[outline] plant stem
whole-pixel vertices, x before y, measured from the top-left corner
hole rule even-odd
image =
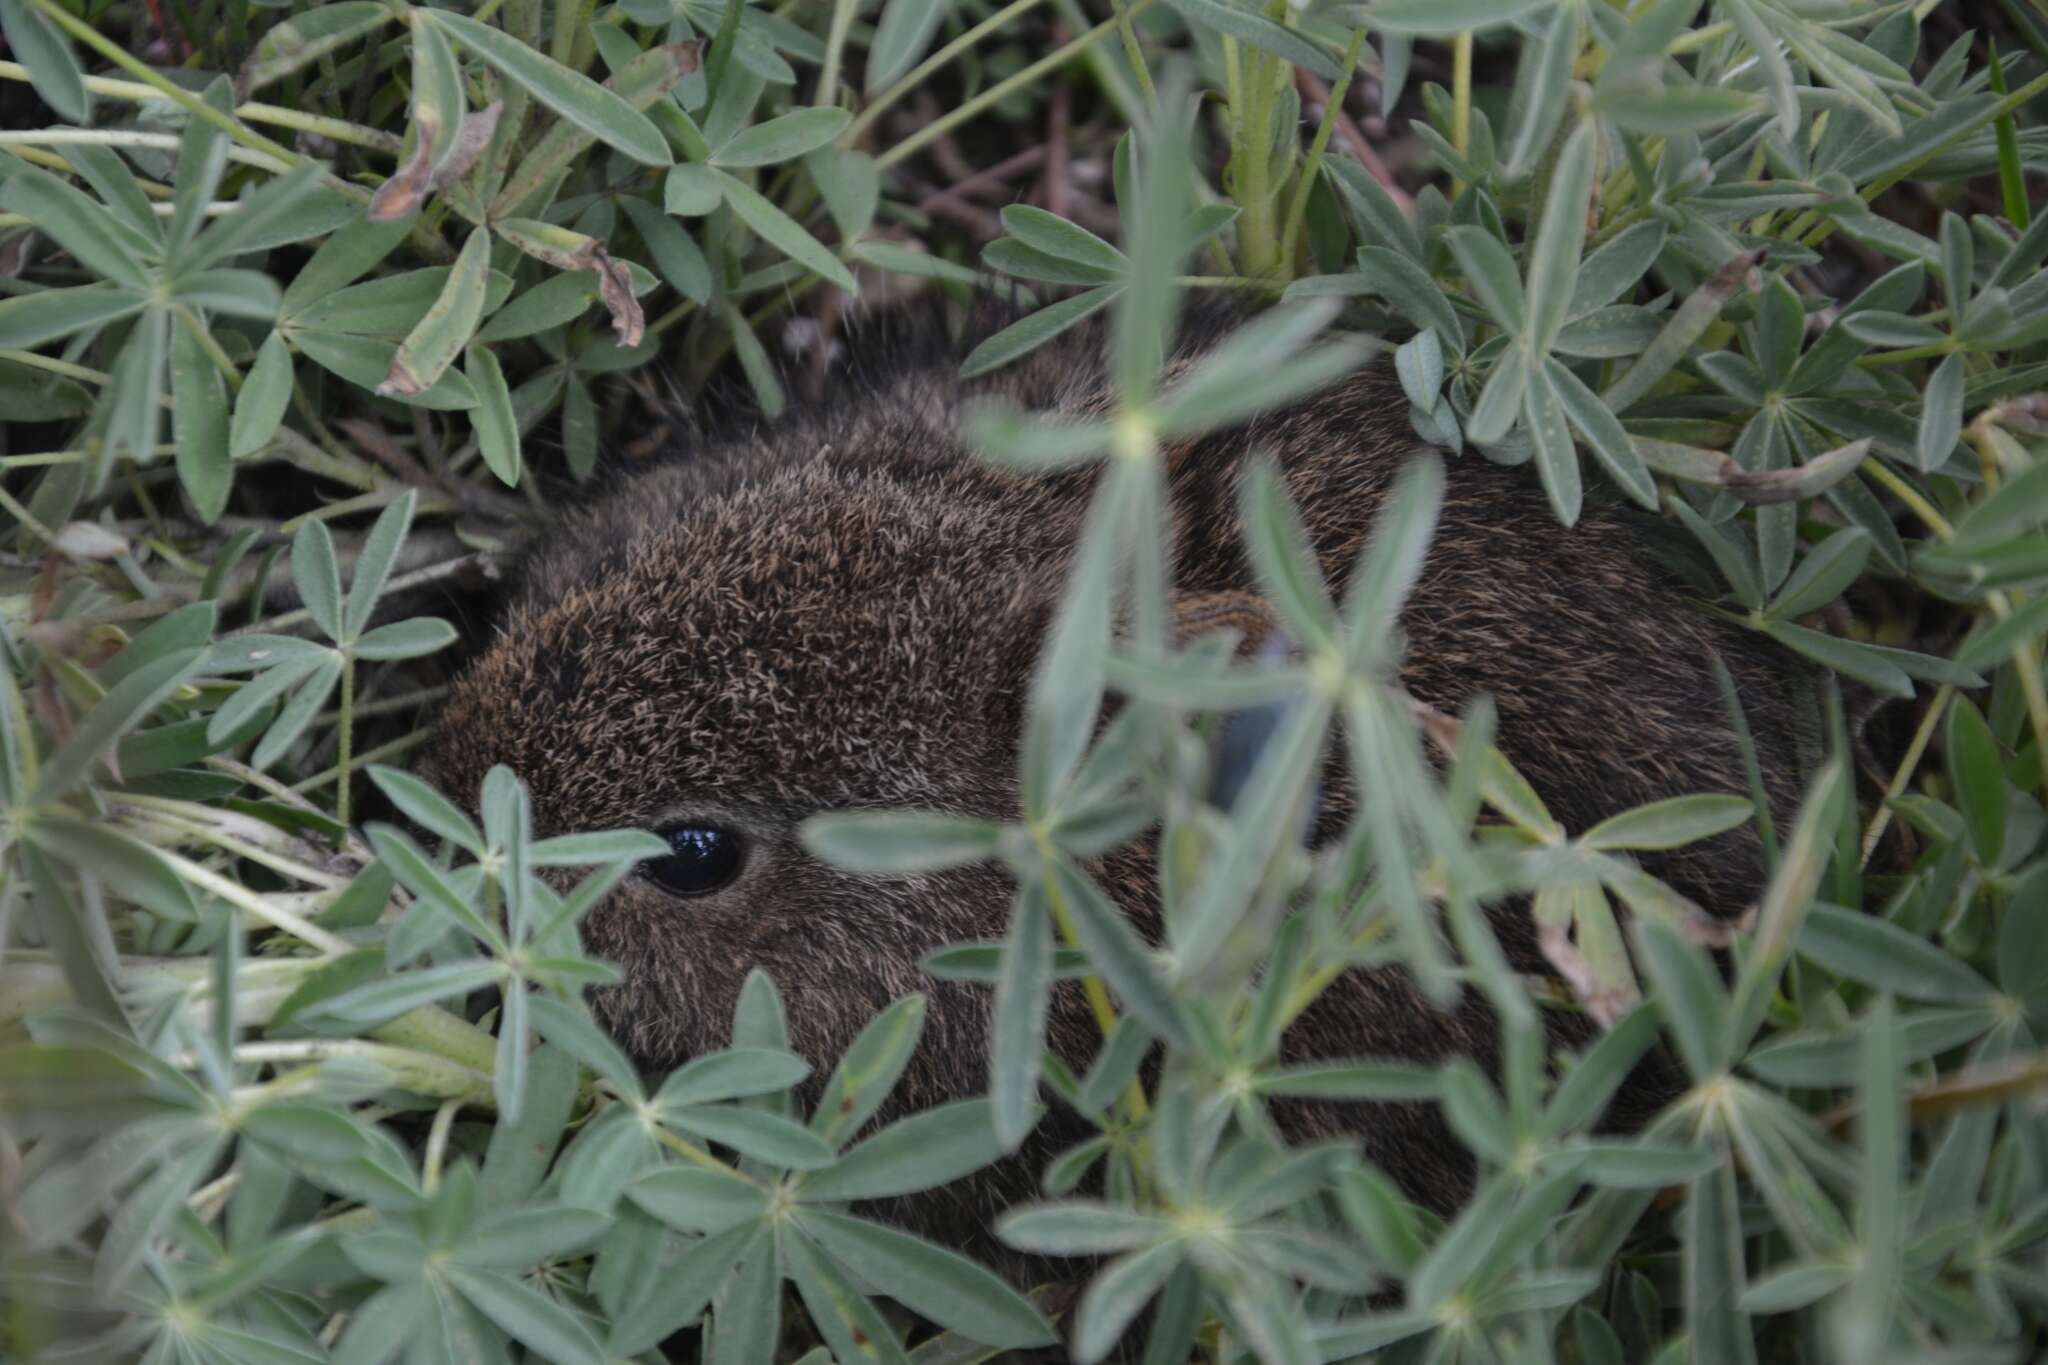
[[[352,650],[345,650],[341,682],[337,736],[336,820],[344,827],[348,826],[351,788],[350,776],[356,663]]]
[[[845,42],[857,7],[857,0],[836,0],[827,34],[825,54],[814,103],[823,107],[833,107],[837,100],[839,79]]]
[[[356,763],[362,764],[389,759],[415,748],[433,735],[430,727],[423,727],[392,741],[356,756]],[[292,785],[292,791],[302,794],[317,789],[339,778],[341,770],[338,765]]]
[[[323,136],[329,139],[396,154],[403,140],[385,131],[326,116],[317,115],[262,102],[251,102],[235,106],[234,115],[245,122],[277,125]],[[165,101],[170,98],[156,85],[96,76],[85,76],[84,85],[93,94],[136,103]],[[17,62],[0,61],[0,78],[25,82],[31,78],[26,68]],[[125,135],[119,130],[66,130],[82,132],[104,132],[114,136]],[[167,137],[175,147],[177,140],[174,135],[142,135]]]
[[[1474,36],[1472,30],[1464,30],[1455,35],[1453,47],[1453,118],[1452,139],[1454,148],[1462,158],[1469,150]],[[1453,199],[1463,186],[1454,179],[1452,191]]]
[[[1156,115],[1159,109],[1157,92],[1135,30],[1126,0],[1112,0],[1112,9],[1117,20],[1120,38],[1128,61],[1141,90],[1147,109]]]
[[[159,849],[158,853],[181,879],[232,904],[272,927],[288,933],[317,948],[326,956],[339,956],[354,950],[355,945],[289,910],[276,905],[275,898],[260,895],[223,876],[172,851]]]
[[[80,42],[132,74],[159,94],[184,107],[189,113],[215,125],[235,141],[252,150],[268,154],[296,167],[308,160],[284,146],[249,129],[231,115],[222,112],[194,94],[172,83],[126,50],[52,0],[26,0]],[[359,187],[348,187],[361,194]]]
[[[1331,86],[1322,117],[1299,175],[1282,233],[1282,258],[1288,262],[1294,261],[1298,238],[1304,222],[1307,204],[1326,149],[1341,112],[1344,99],[1361,55],[1366,37],[1366,29],[1361,28],[1354,30],[1346,52],[1343,69],[1335,83]]]
[[[1008,5],[943,46],[899,80],[872,99],[841,135],[839,146],[849,148],[856,146],[864,133],[889,107],[987,36],[1038,5],[1043,0],[1013,0]]]
[[[1006,97],[1015,90],[1028,86],[1098,42],[1116,27],[1118,20],[1112,17],[1070,41],[1038,61],[1029,65],[942,116],[876,158],[878,169],[884,169],[909,156]],[[1137,0],[1126,13],[1132,17],[1150,7],[1156,0]]]
[[[1902,795],[1931,740],[1940,718],[1955,695],[1956,689],[1953,684],[1944,684],[1937,691],[1912,738],[1861,841],[1859,865],[1866,867],[1892,816],[1892,802]]]

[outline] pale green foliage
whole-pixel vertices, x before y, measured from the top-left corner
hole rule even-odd
[[[1105,13],[1055,0],[1077,36],[1044,64],[982,2],[630,0],[588,6],[227,3],[176,80],[127,57],[128,8],[90,25],[59,0],[0,0],[0,27],[58,127],[0,143],[0,408],[63,447],[0,456],[0,809],[0,1355],[208,1362],[644,1360],[686,1327],[700,1359],[749,1365],[814,1340],[806,1361],[971,1361],[1056,1339],[1099,1359],[1149,1310],[1146,1361],[2017,1360],[2047,1322],[2048,843],[2042,643],[2048,635],[2048,218],[2029,215],[2048,22],[2014,2],[2005,63],[1926,49],[1917,7],[1754,0],[1375,0],[1367,5],[1128,0]],[[927,1024],[922,995],[882,1010],[813,1091],[773,981],[749,980],[725,1050],[645,1078],[590,1017],[582,992],[615,976],[582,948],[581,919],[660,842],[630,830],[537,837],[515,774],[447,795],[401,769],[454,630],[416,590],[492,564],[541,463],[592,474],[621,375],[666,361],[687,398],[730,356],[768,414],[788,402],[760,326],[860,269],[957,291],[1024,281],[1023,314],[965,360],[989,372],[1107,311],[1116,410],[1085,422],[986,408],[967,432],[982,456],[1027,473],[1092,469],[1095,497],[1030,695],[1014,823],[921,812],[820,813],[804,830],[813,854],[882,876],[995,860],[1016,885],[1007,936],[934,953],[928,971],[993,987],[989,1094],[875,1125]],[[1420,716],[1400,689],[1398,619],[1462,460],[1530,461],[1564,523],[1593,495],[1661,508],[1704,604],[1878,695],[1915,699],[1918,733],[1880,806],[1859,810],[1846,705],[1832,704],[1829,752],[1789,828],[1740,793],[1697,793],[1566,830],[1493,745],[1491,711]],[[1420,437],[1450,453],[1405,470],[1348,582],[1324,583],[1279,480],[1261,466],[1242,489],[1247,554],[1295,661],[1169,643],[1163,450],[1320,388],[1387,350]],[[1085,81],[1121,133],[1106,159],[1117,237],[1017,204],[977,257],[921,213],[897,168],[953,129],[1042,109],[1056,80]],[[1086,1289],[1058,1325],[1039,1292],[867,1216],[860,1205],[960,1181],[1019,1148],[1051,1101],[1099,1130],[1040,1171],[1044,1197],[997,1220],[1010,1247],[1073,1260]],[[1501,1064],[1282,1060],[1281,1035],[1349,965],[1401,961],[1436,1000],[1479,990],[1501,1019]],[[1294,1096],[1436,1104],[1480,1170],[1472,1200],[1448,1222],[1408,1204],[1348,1140],[1286,1147],[1268,1105]],[[1371,71],[1394,110],[1419,50],[1468,55],[1474,28],[1509,88],[1419,92],[1432,179],[1411,199],[1353,157],[1298,91]],[[1635,862],[1758,818],[1768,888],[1734,929],[1708,920]],[[1184,292],[1218,286],[1281,296],[1200,365],[1166,375],[1160,361]],[[1162,941],[1146,943],[1093,879],[1094,858],[1155,834]],[[1639,1134],[1601,1131],[1604,1105],[1652,1047],[1667,1049],[1687,1089]],[[1332,744],[1365,776],[1356,825],[1321,847],[1302,842]],[[1557,976],[1511,972],[1481,909],[1526,896]],[[1085,989],[1102,1035],[1083,1068],[1045,1050],[1048,998]],[[1546,1060],[1537,1006],[1590,1010],[1605,1029],[1580,1056]],[[1845,299],[1815,282],[1837,233],[1881,266]],[[893,143],[893,109],[945,81],[951,107]],[[1903,648],[1883,602],[1952,623]],[[1909,857],[1882,875],[1869,860],[1889,824],[1910,829]],[[1974,182],[1997,187],[2005,219],[1965,211]],[[368,789],[408,827],[349,817]]]

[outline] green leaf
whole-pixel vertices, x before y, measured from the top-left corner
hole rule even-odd
[[[779,208],[744,182],[713,166],[711,172],[731,208],[751,229],[767,242],[837,287],[849,293],[856,293],[856,286],[848,269],[834,254]]]
[[[437,299],[397,349],[388,375],[375,391],[381,395],[418,395],[436,384],[474,334],[484,309],[489,271],[490,231],[477,227],[470,234]]]
[[[1923,472],[1935,470],[1947,462],[1960,436],[1964,417],[1964,392],[1967,373],[1963,356],[1952,352],[1944,358],[1929,378],[1924,393],[1915,446],[1915,465]]]
[[[626,1187],[626,1197],[660,1220],[683,1231],[716,1235],[758,1220],[769,1211],[766,1192],[738,1175],[698,1166],[673,1165],[641,1174]]]
[[[382,861],[416,897],[424,898],[460,923],[480,940],[495,950],[502,950],[503,940],[495,925],[485,921],[411,839],[399,830],[387,825],[373,823],[366,828],[366,836]]]
[[[0,349],[29,349],[56,338],[93,328],[135,313],[145,305],[143,297],[102,283],[82,286],[34,291],[0,300]]]
[[[382,661],[416,658],[447,647],[459,638],[452,624],[440,618],[414,618],[388,624],[368,631],[355,641],[351,651],[360,660]]]
[[[871,96],[894,82],[925,54],[947,7],[946,0],[886,0],[869,46],[865,71],[864,90]]]
[[[580,1320],[543,1293],[514,1278],[490,1271],[475,1269],[457,1262],[446,1262],[439,1269],[457,1291],[502,1330],[533,1353],[558,1365],[606,1365],[608,1357]]]
[[[1070,261],[1112,277],[1119,277],[1129,269],[1129,262],[1120,250],[1078,225],[1031,205],[1017,204],[1003,209],[1000,219],[1006,231],[1025,246],[1059,260]]]
[[[780,1241],[786,1275],[796,1284],[813,1322],[839,1360],[873,1360],[909,1364],[895,1330],[880,1311],[837,1266],[800,1236]],[[811,1354],[815,1357],[825,1356],[823,1348]]]
[[[314,622],[330,639],[340,642],[346,638],[342,620],[342,590],[338,563],[331,535],[323,521],[309,517],[301,525],[292,542],[292,575],[301,599]]]
[[[1579,841],[1585,847],[1598,850],[1668,850],[1696,842],[1742,825],[1753,812],[1749,799],[1725,795],[1701,794],[1656,801],[1602,821],[1584,834]]]
[[[1085,286],[1095,286],[1119,281],[1120,273],[1089,264],[1052,255],[1032,247],[1014,237],[1004,237],[990,243],[982,250],[982,262],[990,269],[1033,282]]]
[[[1840,975],[1889,993],[1911,999],[1942,1003],[1984,1003],[1994,995],[1993,988],[1973,969],[1925,939],[1872,914],[1816,902],[1809,911],[1797,941],[1798,953]]]
[[[1639,917],[1633,922],[1639,955],[1657,989],[1651,995],[1668,1026],[1689,1071],[1698,1080],[1725,1071],[1729,1061],[1729,998],[1707,956],[1657,917]]]
[[[376,786],[408,819],[480,858],[485,850],[482,835],[464,813],[423,780],[399,769],[373,764],[364,770]]]
[[[1003,827],[992,822],[947,815],[903,810],[831,812],[807,818],[800,828],[800,840],[807,852],[843,869],[857,873],[911,876],[981,862],[993,856]]]
[[[1547,26],[1525,41],[1513,88],[1507,125],[1512,132],[1504,161],[1508,175],[1520,177],[1533,170],[1539,157],[1547,150],[1563,117],[1572,91],[1571,70],[1579,48],[1578,9],[1572,5],[1557,5]]]
[[[343,638],[352,642],[361,635],[370,620],[409,530],[417,500],[416,490],[410,489],[383,509],[365,539],[357,559],[342,616]]]
[[[1075,1360],[1087,1362],[1101,1359],[1115,1346],[1133,1320],[1183,1262],[1188,1250],[1181,1242],[1171,1241],[1116,1258],[1091,1280],[1076,1309],[1073,1349]]]
[[[504,485],[517,487],[522,467],[519,425],[502,369],[495,355],[485,344],[473,344],[467,350],[465,356],[465,374],[478,397],[478,405],[470,414],[480,453],[486,466]]]
[[[992,1163],[1004,1154],[1005,1147],[993,1128],[990,1102],[986,1098],[956,1102],[898,1121],[850,1149],[831,1166],[806,1176],[798,1187],[798,1198],[809,1202],[866,1200],[913,1193],[948,1184]]]
[[[53,815],[42,815],[28,825],[28,837],[39,847],[80,874],[99,881],[118,896],[166,918],[189,924],[199,923],[198,910],[188,886],[154,848],[115,829]]]
[[[663,1116],[674,1125],[733,1148],[739,1152],[781,1169],[812,1170],[831,1164],[833,1150],[808,1129],[783,1116],[761,1110],[726,1106],[706,1106],[668,1109]]]
[[[1149,949],[1139,940],[1125,915],[1101,893],[1094,882],[1063,856],[1053,863],[1050,895],[1061,899],[1072,918],[1078,942],[1109,986],[1122,997],[1127,1007],[1157,1034],[1178,1046],[1188,1046],[1188,1033],[1177,1002],[1158,969]]]
[[[398,17],[391,7],[375,0],[338,0],[302,11],[268,28],[245,62],[237,79],[237,89],[244,97],[369,34]]]
[[[68,123],[83,126],[92,122],[92,101],[77,57],[64,33],[29,0],[0,0],[0,27],[15,58],[23,66],[36,93]]]
[[[1552,0],[1376,0],[1362,15],[1373,28],[1385,33],[1424,36],[1449,36],[1464,30],[1478,30],[1513,21],[1525,14],[1556,2]]]
[[[1872,549],[1872,539],[1862,528],[1851,526],[1833,533],[1803,559],[1765,611],[1772,620],[1789,620],[1818,610],[1834,599],[1861,576]]]
[[[653,123],[621,96],[540,53],[509,34],[465,16],[437,9],[412,11],[415,23],[423,21],[446,27],[450,35],[559,116],[643,164],[666,167],[674,161],[667,143]]]
[[[1660,506],[1655,481],[1626,431],[1607,404],[1562,363],[1550,358],[1543,368],[1573,428],[1577,430],[1619,487],[1646,508],[1653,510]]]
[[[834,1147],[861,1129],[887,1100],[919,1045],[926,1016],[926,997],[918,992],[901,998],[870,1020],[846,1049],[820,1095],[810,1128]]]
[[[1585,237],[1595,161],[1595,125],[1590,120],[1581,123],[1564,144],[1554,168],[1537,233],[1528,258],[1527,324],[1524,339],[1533,352],[1546,352],[1568,318]],[[1502,285],[1495,260],[1488,288],[1498,290]],[[1501,316],[1497,306],[1490,300],[1488,306]],[[1462,252],[1459,260],[1470,269]],[[1520,323],[1510,330],[1522,331]]]
[[[140,291],[150,288],[154,274],[135,253],[128,240],[114,228],[114,221],[101,205],[57,177],[35,167],[23,167],[0,182],[0,210],[21,214],[92,272],[115,283]]]
[[[737,1259],[737,1264],[714,1302],[710,1348],[705,1354],[708,1365],[749,1365],[773,1359],[781,1332],[780,1237],[766,1236],[755,1241]]]
[[[538,841],[531,849],[530,858],[534,867],[553,867],[638,861],[643,859],[663,856],[670,851],[666,842],[654,835],[639,831],[618,830],[556,836]]]
[[[126,454],[139,464],[153,458],[161,424],[164,375],[169,349],[172,315],[168,309],[152,308],[143,313],[116,359],[104,452],[109,455]]]
[[[1046,343],[1100,311],[1118,297],[1124,286],[1119,283],[1102,285],[1045,307],[1006,327],[977,346],[962,363],[959,375],[964,379],[977,377],[1001,367]]]
[[[705,216],[714,211],[723,200],[723,191],[714,167],[699,163],[687,163],[674,166],[664,178],[664,208],[668,214],[689,217]]]
[[[293,368],[290,351],[279,332],[273,331],[260,347],[235,400],[229,432],[228,452],[231,459],[239,460],[253,456],[266,447],[281,425],[292,394]]]
[[[709,265],[695,240],[672,218],[649,203],[634,197],[622,197],[620,202],[639,233],[658,272],[684,297],[701,305],[711,297],[712,281]]]
[[[1667,229],[1662,222],[1646,222],[1627,228],[1589,254],[1579,263],[1568,316],[1577,319],[1613,303],[1644,277],[1662,250],[1667,237]]]
[[[1446,229],[1444,237],[1474,293],[1500,327],[1511,335],[1520,336],[1530,327],[1521,278],[1506,247],[1487,230],[1469,225]],[[1554,301],[1545,297],[1546,312],[1561,312],[1570,296],[1564,295]]]
[[[211,525],[224,511],[234,475],[229,453],[229,409],[223,377],[208,355],[198,330],[199,324],[181,311],[175,320],[170,353],[176,464],[181,482],[202,522]]]
[[[1510,346],[1499,353],[1470,416],[1466,434],[1475,442],[1485,445],[1496,443],[1504,438],[1520,416],[1529,384],[1531,369],[1524,352],[1519,346]]]
[[[1019,889],[994,995],[989,1085],[993,1126],[1006,1149],[1015,1149],[1035,1125],[1038,1116],[1037,1093],[1049,1002],[1053,960],[1050,920],[1043,886],[1029,885]]]
[[[1762,627],[1766,634],[1809,658],[1890,696],[1909,699],[1913,694],[1912,680],[1899,665],[1876,648],[1816,631],[1785,621],[1768,622]]]
[[[110,754],[117,739],[137,726],[197,671],[209,651],[203,648],[188,648],[171,653],[139,668],[113,687],[81,718],[67,740],[46,759],[26,800],[29,806],[43,805],[67,797],[77,783],[86,778],[92,766]]]
[[[325,1016],[364,1027],[381,1023],[439,1001],[486,988],[506,980],[506,968],[489,959],[468,959],[404,972],[359,986],[307,1006],[300,1012],[303,1017]]]
[[[1948,769],[1978,862],[1986,868],[1996,867],[2004,850],[2008,820],[2008,792],[1999,745],[1988,724],[1971,699],[1957,696],[1951,706],[1946,731]]]
[[[1214,30],[1329,80],[1335,80],[1342,74],[1339,66],[1323,48],[1294,31],[1250,10],[1239,8],[1225,0],[1167,0],[1168,5],[1189,23]]]
[[[2015,610],[2008,617],[1967,641],[1956,653],[1954,661],[1958,666],[1979,670],[1992,667],[2010,658],[2024,643],[2048,634],[2048,597],[2040,597]]]
[[[852,120],[849,112],[836,108],[811,107],[795,110],[742,130],[712,151],[711,164],[724,167],[757,167],[789,161],[833,142]]]
[[[427,144],[415,154],[429,171],[445,162],[460,141],[468,107],[460,67],[443,31],[432,22],[414,22],[411,26],[411,83],[412,113],[416,136]],[[375,209],[372,216],[382,216]]]
[[[1435,1099],[1440,1089],[1436,1072],[1417,1063],[1393,1060],[1310,1063],[1267,1070],[1258,1076],[1253,1086],[1260,1095],[1293,1096],[1340,1100],[1371,1100],[1386,1101]]]
[[[874,158],[865,152],[828,146],[806,154],[802,162],[824,201],[844,243],[854,242],[872,225],[880,198],[880,173]]]
[[[862,1280],[939,1325],[986,1345],[1016,1349],[1051,1345],[1057,1339],[1038,1309],[991,1273],[963,1257],[902,1232],[822,1210],[810,1209],[796,1216],[794,1225],[840,1264],[855,1268]]]
[[[1582,507],[1583,489],[1577,453],[1567,425],[1563,400],[1547,366],[1531,367],[1523,399],[1523,422],[1534,446],[1537,469],[1558,521],[1566,527],[1574,526]]]
[[[656,1107],[674,1108],[784,1091],[809,1075],[810,1067],[793,1053],[757,1047],[737,1047],[695,1058],[671,1074],[654,1097]]]
[[[214,221],[188,246],[180,267],[187,271],[207,269],[232,256],[319,236],[356,220],[361,210],[356,202],[321,185],[324,164],[310,161],[270,181],[241,200],[235,211]]]

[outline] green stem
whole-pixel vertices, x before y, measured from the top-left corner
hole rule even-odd
[[[357,756],[355,761],[360,764],[382,761],[399,756],[417,747],[433,736],[433,729],[423,727]],[[317,789],[338,778],[342,769],[338,765],[294,784],[290,790],[300,794]]]
[[[1119,20],[1112,18],[1070,41],[1051,53],[985,90],[877,157],[877,169],[884,169],[913,154],[1019,89],[1026,87],[1094,45],[1114,29]],[[1132,17],[1150,7],[1156,0],[1137,0],[1126,13]]]
[[[337,736],[337,753],[336,820],[345,827],[349,824],[350,791],[350,777],[356,662],[352,651],[344,651]]]
[[[834,6],[826,42],[825,55],[814,104],[824,107],[833,107],[836,103],[844,47],[857,5],[857,0],[837,0]]]
[[[234,115],[245,122],[272,124],[318,134],[327,138],[397,154],[402,140],[387,132],[338,119],[260,102],[252,102],[235,106]],[[83,81],[89,93],[136,103],[159,102],[169,98],[157,85],[87,75]],[[31,78],[27,68],[16,62],[0,61],[0,79],[28,82]]]
[[[27,0],[71,36],[191,113],[213,124],[242,146],[280,158],[294,167],[307,160],[290,149],[245,127],[240,121],[166,79],[123,48],[52,0]]]
[[[1231,110],[1241,161],[1237,163],[1232,188],[1241,210],[1238,228],[1242,272],[1249,276],[1266,277],[1278,268],[1279,247],[1270,187],[1270,158],[1274,139],[1271,135],[1271,59],[1261,51],[1247,47],[1242,50],[1243,71],[1239,84],[1244,93],[1243,108]]]
[[[205,355],[223,376],[231,392],[238,393],[243,385],[243,376],[232,360],[213,337],[210,329],[188,304],[181,302],[175,305],[178,318],[189,330]]]
[[[1146,59],[1139,43],[1129,10],[1124,0],[1112,0],[1112,9],[1117,21],[1121,42],[1148,109],[1155,114],[1159,111],[1159,101]]]
[[[1342,72],[1330,89],[1323,116],[1313,140],[1306,160],[1300,172],[1281,237],[1283,261],[1294,261],[1298,238],[1303,226],[1308,200],[1364,45],[1367,30],[1360,28],[1354,31],[1346,53]]]
[[[1452,139],[1454,148],[1462,158],[1469,152],[1474,38],[1473,30],[1464,30],[1455,35],[1453,54],[1453,118]],[[1454,181],[1453,198],[1463,186]]]
[[[848,148],[857,146],[861,137],[883,112],[931,76],[993,32],[1040,4],[1044,0],[1013,0],[1008,5],[945,45],[868,103],[841,136],[839,145]]]

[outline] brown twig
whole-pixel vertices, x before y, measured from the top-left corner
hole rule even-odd
[[[1047,113],[1046,154],[1038,199],[1048,212],[1063,218],[1068,216],[1068,181],[1071,99],[1070,81],[1063,75],[1054,86]],[[1065,24],[1055,24],[1053,40],[1056,45],[1067,41]]]
[[[993,165],[961,179],[952,186],[932,192],[916,204],[917,211],[925,214],[942,213],[949,204],[965,205],[965,196],[977,194],[1037,168],[1047,157],[1047,147],[1040,145],[1025,149]]]

